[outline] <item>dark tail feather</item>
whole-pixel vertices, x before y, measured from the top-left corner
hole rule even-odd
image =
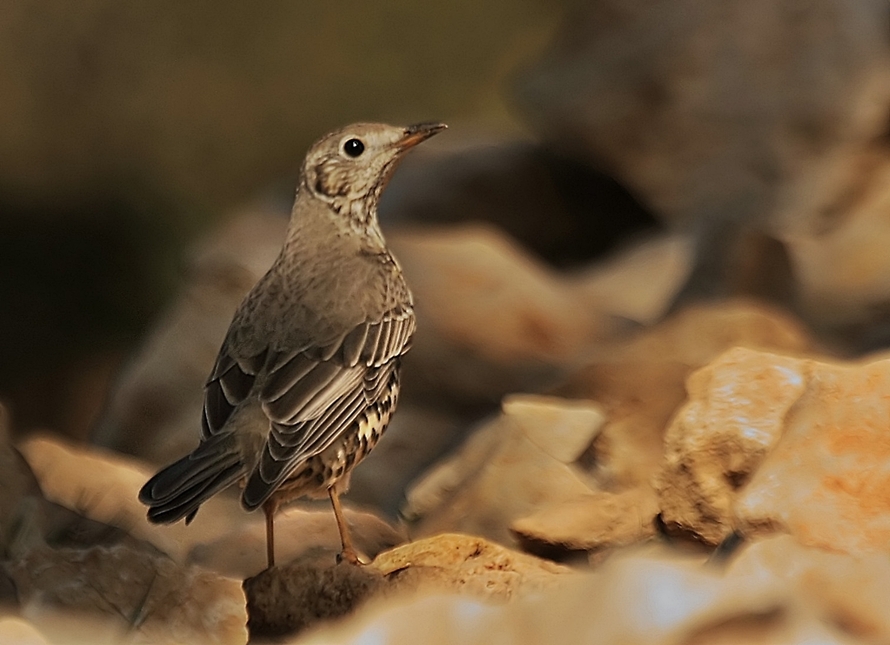
[[[161,470],[141,488],[138,499],[149,507],[148,518],[152,523],[173,523],[185,517],[187,523],[191,521],[201,504],[213,495],[234,483],[243,473],[244,469],[234,438],[230,435],[218,435],[204,441],[195,451]]]

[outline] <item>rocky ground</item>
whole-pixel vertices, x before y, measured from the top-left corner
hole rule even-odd
[[[890,103],[890,41],[886,3],[836,0],[791,3],[685,0],[626,3],[599,0],[578,9],[544,57],[515,78],[516,102],[538,134],[534,141],[470,140],[456,132],[450,146],[418,155],[396,174],[382,209],[388,239],[416,295],[419,332],[404,365],[404,394],[390,429],[353,477],[345,511],[366,567],[335,562],[340,540],[328,504],[298,503],[282,511],[276,524],[278,566],[266,571],[263,517],[242,512],[234,495],[221,494],[204,505],[192,525],[151,526],[135,494],[157,466],[182,454],[196,442],[203,383],[236,304],[278,253],[287,208],[269,201],[244,206],[190,252],[188,282],[121,371],[88,443],[65,439],[51,429],[23,434],[0,408],[0,643],[495,643],[890,643],[890,353],[886,352],[890,306],[890,163],[886,117]]]

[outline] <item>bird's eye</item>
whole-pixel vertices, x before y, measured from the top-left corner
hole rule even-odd
[[[365,147],[362,141],[356,138],[351,138],[343,143],[343,150],[346,155],[354,158],[360,156],[365,149]]]

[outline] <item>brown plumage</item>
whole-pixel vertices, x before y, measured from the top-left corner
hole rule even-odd
[[[203,501],[237,481],[243,482],[241,502],[248,511],[262,506],[266,514],[268,566],[274,565],[273,515],[279,505],[300,496],[330,495],[347,561],[359,562],[342,517],[338,495],[347,487],[350,470],[371,450],[387,426],[398,399],[400,358],[408,349],[415,326],[412,298],[397,262],[386,247],[377,219],[377,202],[399,158],[411,147],[444,129],[444,124],[423,124],[402,128],[379,124],[356,124],[327,135],[310,149],[305,160],[283,249],[273,264],[238,307],[206,386],[201,442],[193,452],[160,471],[144,485],[138,498],[149,507],[148,519],[159,524],[192,519]]]

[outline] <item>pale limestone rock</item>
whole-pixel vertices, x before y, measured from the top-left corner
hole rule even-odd
[[[281,637],[353,613],[365,603],[395,596],[409,598],[432,593],[455,593],[490,602],[502,602],[526,596],[556,586],[570,569],[471,536],[443,534],[401,546],[381,554],[366,567],[309,558],[263,571],[244,582],[250,617],[249,627],[252,638]]]
[[[628,340],[604,350],[554,391],[563,397],[595,399],[605,409],[607,421],[583,461],[594,463],[592,474],[603,487],[610,490],[648,485],[653,473],[660,469],[663,457],[664,433],[673,415],[686,398],[685,381],[689,374],[732,347],[742,346],[796,353],[808,350],[814,345],[802,325],[789,315],[774,308],[744,300],[732,300],[721,303],[688,307],[650,329],[644,330]]]
[[[507,600],[555,586],[559,583],[559,575],[572,571],[566,567],[523,553],[512,550],[478,537],[444,533],[406,544],[380,554],[370,566],[391,579],[395,575],[398,583],[427,592],[457,592],[488,600]]]
[[[885,553],[860,554],[852,555],[803,546],[792,536],[778,536],[757,541],[741,552],[728,568],[727,577],[734,580],[751,580],[763,585],[772,580],[780,580],[789,584],[794,595],[810,606],[827,623],[834,623],[850,634],[867,642],[888,642],[890,638],[890,613],[886,610],[890,603],[890,564]]]
[[[664,465],[656,482],[663,521],[669,526],[677,526],[694,533],[705,542],[718,543],[733,530],[732,506],[739,488],[745,484],[782,435],[786,415],[807,387],[807,366],[797,359],[739,348],[729,351],[705,367],[692,374],[687,381],[688,401],[678,412],[666,433]]]
[[[609,257],[579,272],[573,281],[578,291],[599,304],[600,310],[646,325],[655,325],[665,316],[672,299],[687,277],[691,268],[693,252],[693,241],[689,235],[673,234],[653,237],[627,247]]]
[[[590,488],[584,480],[583,471],[571,463],[555,458],[553,454],[574,455],[582,443],[589,443],[598,429],[600,416],[589,406],[553,399],[539,400],[532,405],[530,398],[518,406],[508,404],[506,412],[474,433],[458,452],[431,469],[409,492],[404,515],[415,522],[414,535],[429,535],[445,531],[468,533],[510,544],[513,540],[508,528],[513,521],[548,505],[576,499],[590,493]],[[526,428],[531,426],[535,440],[547,443],[545,433],[535,425],[535,417],[572,430],[575,435],[560,448],[544,449],[529,437]],[[530,405],[545,408],[535,415],[526,414]],[[559,446],[561,437],[554,435],[549,444]],[[524,409],[521,423],[517,412]]]
[[[586,450],[593,438],[604,422],[605,418],[600,406],[590,401],[578,400],[568,400],[550,396],[513,394],[505,397],[502,403],[503,414],[518,425],[520,429],[535,445],[555,459],[564,463],[572,463]]]
[[[120,546],[109,548],[96,547],[88,550],[36,549],[10,566],[10,573],[16,582],[27,615],[31,605],[37,611],[44,606],[79,611],[88,616],[105,615],[122,632],[132,628],[128,641],[137,643],[206,642],[239,644],[247,641],[245,601],[240,581],[226,578],[195,568],[182,568],[168,558]]]
[[[617,493],[597,491],[578,499],[548,506],[531,515],[514,521],[510,530],[517,535],[525,550],[544,555],[566,551],[596,551],[604,548],[634,544],[653,536],[655,532],[654,519],[659,510],[655,493],[651,487],[642,486]]]
[[[29,622],[20,618],[6,616],[8,617],[0,617],[0,642],[9,645],[49,645],[45,637]]]
[[[808,361],[806,390],[784,421],[782,437],[738,496],[734,508],[735,521],[744,532],[779,530],[790,532],[802,543],[846,552],[874,551],[887,552],[890,546],[890,358],[855,364],[837,364]],[[764,383],[763,397],[770,396],[769,384]]]

